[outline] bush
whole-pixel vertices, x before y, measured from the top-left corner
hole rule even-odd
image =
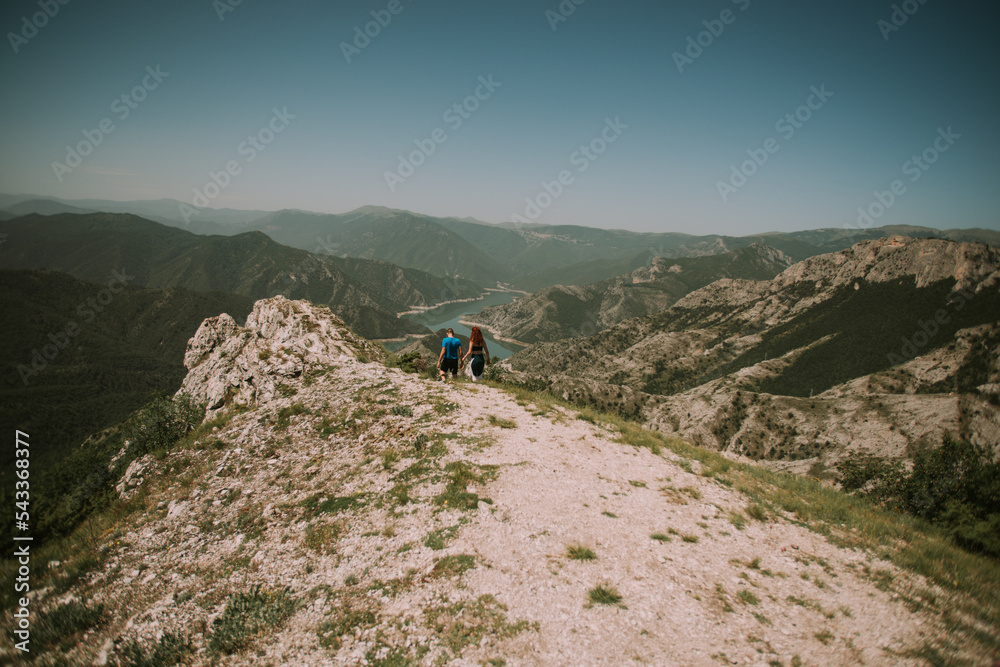
[[[484,380],[496,383],[501,383],[505,381],[504,375],[505,375],[501,367],[497,363],[492,363],[485,369],[483,376]]]
[[[385,365],[390,368],[399,368],[405,372],[410,373],[417,373],[425,371],[428,366],[427,362],[418,351],[413,351],[400,356],[390,353],[386,359]]]
[[[622,604],[622,597],[618,591],[612,586],[599,585],[588,591],[588,598],[592,604],[603,604],[624,607]]]
[[[202,421],[204,410],[185,396],[172,397],[166,396],[158,396],[131,417],[123,426],[123,437],[129,444],[127,459],[133,460],[149,453],[167,450],[191,431]]]
[[[246,647],[257,637],[268,631],[273,631],[280,627],[294,612],[298,605],[287,589],[262,592],[259,584],[248,593],[238,593],[231,596],[222,615],[213,622],[211,637],[208,643],[208,648],[211,655],[232,654]]]
[[[942,527],[955,542],[967,550],[1000,558],[1000,463],[989,450],[961,441],[957,441],[946,435],[940,447],[919,453],[914,459],[912,471],[906,472],[901,461],[897,459],[888,460],[866,453],[854,453],[838,466],[839,480],[844,490],[866,498],[877,504],[914,515]]]
[[[159,667],[179,664],[190,654],[194,652],[194,647],[189,639],[166,631],[156,644],[150,649],[145,648],[134,639],[124,642],[115,642],[115,654],[112,659],[112,663],[118,667]]]
[[[864,496],[875,503],[900,510],[897,502],[903,495],[906,482],[906,473],[902,461],[897,459],[891,460],[880,457],[867,452],[852,452],[845,461],[838,465],[839,481],[843,490]]]
[[[52,539],[67,535],[89,517],[115,507],[118,500],[115,485],[131,462],[148,453],[163,453],[172,448],[202,421],[204,407],[193,404],[189,398],[160,395],[120,424],[92,436],[84,446],[72,448],[57,459],[45,459],[45,464],[32,469],[33,500],[36,504],[33,513],[36,547]],[[118,458],[118,452],[124,449],[124,453]]]
[[[54,648],[63,651],[75,646],[80,635],[104,622],[105,607],[102,603],[91,607],[85,602],[72,601],[41,613],[36,622],[33,635],[34,645],[43,651]]]

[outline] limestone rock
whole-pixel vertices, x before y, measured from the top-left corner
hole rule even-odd
[[[381,360],[383,353],[380,347],[353,334],[341,319],[326,307],[314,305],[306,301],[293,301],[277,296],[257,302],[243,327],[238,326],[231,316],[224,314],[205,320],[188,344],[184,362],[189,371],[178,393],[207,404],[209,416],[227,405],[251,405],[271,400],[284,379],[299,377],[310,369],[353,362],[358,359]]]

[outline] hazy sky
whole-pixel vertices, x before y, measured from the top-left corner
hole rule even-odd
[[[0,59],[0,192],[76,198],[141,199],[171,198],[218,207],[342,212],[367,204],[498,222],[512,219],[662,232],[744,234],[857,224],[859,206],[872,212],[871,223],[1000,229],[1000,82],[996,3],[961,0],[851,1],[846,2],[735,0],[697,2],[582,0],[379,0],[359,2],[199,0],[191,2],[10,0],[0,13],[5,38]]]

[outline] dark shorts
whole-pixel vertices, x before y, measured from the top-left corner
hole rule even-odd
[[[455,375],[457,375],[459,371],[459,359],[454,359],[444,358],[441,360],[440,371],[446,374],[450,371]]]

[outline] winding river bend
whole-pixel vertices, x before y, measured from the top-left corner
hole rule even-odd
[[[472,318],[485,307],[506,304],[523,295],[523,292],[509,292],[491,291],[481,300],[448,304],[416,314],[406,316],[407,318],[420,323],[434,331],[444,328],[452,328],[456,333],[467,337],[471,331],[469,327],[459,323],[460,319],[468,315]],[[505,358],[523,348],[509,343],[496,341],[485,328],[481,328],[487,343],[491,356],[500,359]],[[384,342],[386,349],[394,350],[404,346],[408,341]]]

